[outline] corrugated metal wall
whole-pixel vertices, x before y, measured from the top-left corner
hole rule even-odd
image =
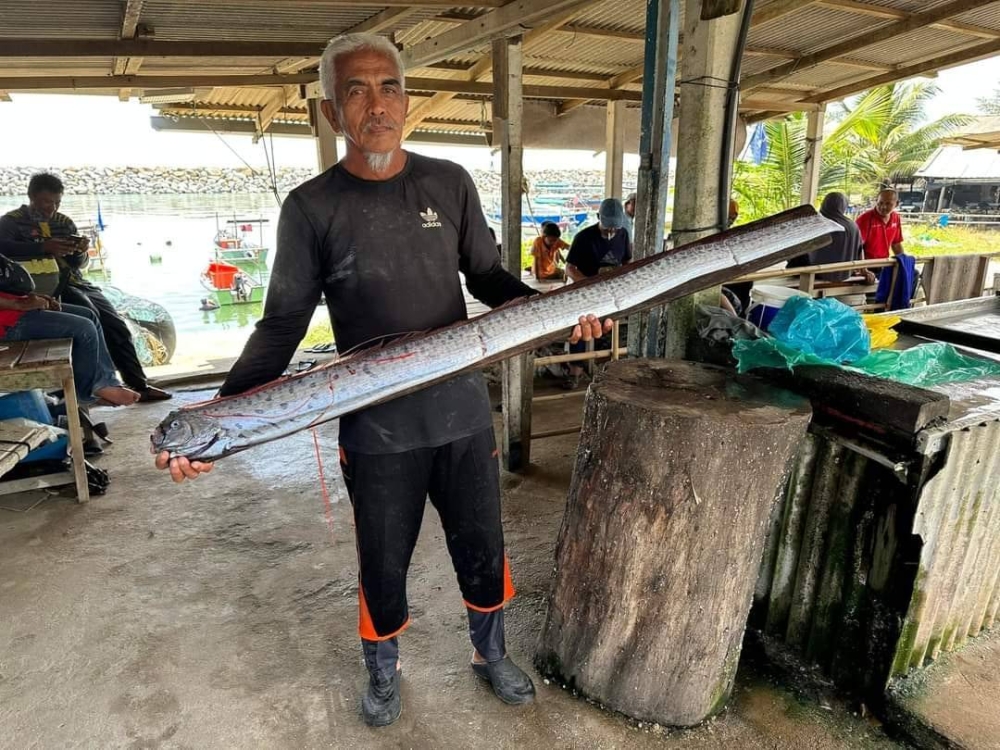
[[[775,505],[750,625],[849,689],[880,696],[890,678],[930,662],[942,650],[952,650],[996,621],[1000,602],[1000,422],[991,421],[923,442],[945,448],[935,456],[923,457],[909,447],[872,446],[816,428],[808,435],[780,502]]]
[[[893,667],[893,676],[924,665],[940,653],[958,648],[968,639],[993,626],[1000,608],[1000,422],[990,422],[950,433],[945,464],[922,488],[913,530],[923,541],[914,593],[907,614]]]
[[[916,552],[909,531],[916,505],[913,488],[898,478],[907,464],[899,457],[884,456],[822,430],[812,430],[805,441],[781,501],[776,504],[755,597],[751,624],[808,663],[819,665],[825,673],[850,689],[881,692],[893,658],[916,569]]]

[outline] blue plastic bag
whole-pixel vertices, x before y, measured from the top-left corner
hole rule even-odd
[[[855,310],[832,298],[814,299],[803,297],[791,297],[777,313],[768,330],[777,340],[804,354],[813,355],[824,360],[841,363],[859,360],[870,353],[870,334],[860,314]]]

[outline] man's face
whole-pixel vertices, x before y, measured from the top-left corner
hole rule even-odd
[[[45,221],[50,220],[59,208],[61,203],[62,194],[48,191],[38,191],[33,195],[29,196],[29,200],[31,208],[42,215]]]
[[[379,52],[371,50],[361,50],[337,58],[335,95],[337,101],[323,100],[321,107],[335,131],[343,134],[347,141],[365,153],[390,153],[399,148],[408,107],[408,98],[402,86],[401,74],[392,60]]]
[[[618,229],[613,227],[608,227],[599,221],[599,228],[601,233],[604,238],[609,240],[614,238],[617,233]]]
[[[897,205],[897,197],[895,193],[889,192],[883,192],[879,194],[876,204],[876,210],[878,214],[884,218],[888,218]]]
[[[552,248],[556,243],[558,238],[553,236],[545,235],[543,237],[543,241],[546,247]]]

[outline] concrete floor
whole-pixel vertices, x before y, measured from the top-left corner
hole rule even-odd
[[[896,747],[875,725],[854,716],[843,705],[821,706],[799,698],[744,669],[729,709],[702,728],[670,732],[607,713],[533,674],[540,692],[536,704],[520,710],[503,705],[470,673],[465,615],[435,513],[429,511],[409,576],[412,626],[402,639],[404,710],[397,725],[377,731],[362,725],[358,706],[365,679],[356,632],[356,564],[349,507],[333,481],[336,464],[335,426],[321,427],[320,442],[333,498],[329,514],[324,510],[311,434],[302,434],[224,460],[212,475],[178,488],[152,468],[147,435],[172,406],[208,397],[208,392],[179,394],[173,403],[103,411],[116,442],[98,462],[113,478],[108,494],[79,507],[64,492],[25,512],[0,512],[0,748],[326,748],[795,748]],[[535,442],[535,468],[525,477],[504,475],[506,542],[519,594],[508,610],[508,644],[515,661],[528,668],[541,625],[576,442],[573,436]],[[580,401],[542,405],[536,412],[536,429],[552,429],[578,421]],[[19,497],[0,504],[28,506],[32,498]]]
[[[960,651],[942,654],[936,662],[927,668],[895,682],[890,690],[890,707],[901,724],[922,747],[961,748],[965,750],[1000,750],[1000,637],[1000,628],[971,639]]]

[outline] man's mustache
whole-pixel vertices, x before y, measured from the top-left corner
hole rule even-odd
[[[398,130],[399,128],[395,122],[387,118],[371,118],[364,126],[363,131],[368,132],[372,129],[377,127],[382,128],[387,128],[393,130]]]

